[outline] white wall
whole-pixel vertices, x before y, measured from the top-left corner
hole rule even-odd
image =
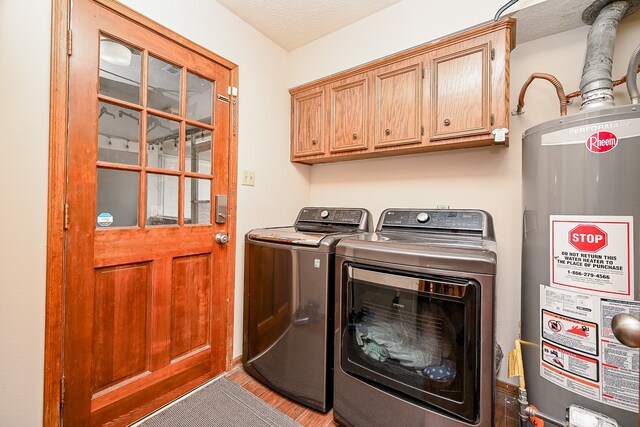
[[[311,204],[364,206],[370,209],[375,219],[386,207],[432,207],[446,205],[456,208],[477,208],[487,210],[493,217],[498,245],[498,265],[496,297],[496,338],[506,354],[519,334],[522,193],[521,188],[521,133],[533,125],[558,117],[559,108],[554,88],[546,82],[537,82],[531,85],[526,98],[525,116],[511,118],[510,148],[493,147],[316,165],[311,168]],[[450,7],[450,3],[436,4],[419,0],[406,0],[294,51],[290,55],[290,85],[295,86],[446,35],[491,19],[496,10],[505,2],[492,0],[465,3],[464,10]],[[532,72],[548,72],[556,75],[565,85],[567,93],[577,90],[583,63],[588,26],[523,44],[512,51],[511,72],[511,103],[514,108],[522,83]],[[640,38],[640,13],[621,22],[616,53],[615,78],[621,77],[625,72],[629,56]],[[621,87],[616,92],[620,104],[628,103],[628,97]],[[506,381],[506,361],[498,377]],[[570,113],[579,111],[575,106],[570,108]]]
[[[41,424],[43,399],[46,237],[48,145],[50,2],[35,0],[12,1],[0,0],[0,121],[0,145],[3,154],[0,159],[0,294],[0,426],[18,425],[29,426]]]

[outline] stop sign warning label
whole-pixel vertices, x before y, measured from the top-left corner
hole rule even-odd
[[[551,215],[550,220],[551,266],[551,286],[574,288],[574,290],[604,296],[614,296],[621,299],[633,299],[634,291],[633,256],[633,218],[629,216],[561,216]]]
[[[569,243],[577,249],[581,251],[590,252],[596,252],[607,246],[607,233],[595,225],[580,224],[569,232]]]

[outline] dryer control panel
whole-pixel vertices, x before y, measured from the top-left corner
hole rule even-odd
[[[464,232],[481,235],[486,234],[493,233],[490,214],[480,210],[451,210],[415,209],[387,209],[383,213],[378,224],[376,231],[400,231],[403,229],[414,232]]]

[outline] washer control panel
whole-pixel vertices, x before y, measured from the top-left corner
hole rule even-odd
[[[360,209],[330,208],[303,208],[300,212],[295,224],[302,222],[317,222],[337,224],[351,224],[356,225],[360,224],[363,219],[364,211]]]
[[[453,230],[464,231],[483,231],[486,218],[486,213],[476,210],[435,210],[403,209],[388,209],[383,212],[380,223],[378,225],[377,231],[382,231],[386,229],[411,228],[415,231],[431,229]]]

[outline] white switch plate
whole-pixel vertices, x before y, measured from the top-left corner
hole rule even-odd
[[[249,186],[254,186],[255,184],[255,172],[253,171],[243,171],[242,180],[242,185]]]

